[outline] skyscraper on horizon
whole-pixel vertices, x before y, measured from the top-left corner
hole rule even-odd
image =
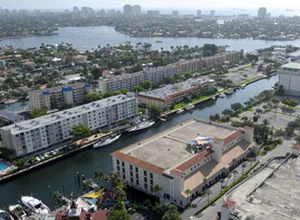
[[[258,10],[258,17],[261,18],[265,18],[267,14],[267,10],[266,7],[260,7]]]

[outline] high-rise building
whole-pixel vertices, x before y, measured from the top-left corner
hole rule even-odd
[[[132,7],[132,11],[133,15],[140,15],[141,13],[141,6],[139,5],[133,5]]]
[[[202,15],[202,11],[201,10],[197,10],[197,17],[201,17]]]
[[[179,16],[179,11],[177,10],[173,10],[172,12],[172,16]]]
[[[258,10],[258,17],[261,18],[265,18],[267,14],[267,9],[264,7],[260,7]]]
[[[131,5],[127,4],[123,6],[123,14],[128,15],[132,15],[133,11],[133,9]]]
[[[15,151],[17,156],[22,156],[46,148],[55,146],[59,143],[72,139],[72,134],[71,134],[73,127],[81,124],[89,128],[93,131],[104,129],[109,129],[117,127],[122,120],[130,120],[136,117],[137,113],[137,102],[134,94],[129,94],[127,95],[120,95],[114,96],[76,107],[66,110],[54,113],[29,120],[18,122],[12,125],[6,126],[1,128],[2,146]]]
[[[62,108],[64,104],[77,105],[83,104],[85,95],[90,93],[92,92],[92,88],[90,84],[80,83],[75,83],[77,84],[73,84],[65,86],[60,86],[44,89],[35,90],[30,92],[29,95],[29,99],[31,104],[34,109],[39,108],[46,108],[49,110],[57,108]]]

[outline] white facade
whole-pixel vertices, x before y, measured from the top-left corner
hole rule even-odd
[[[282,66],[279,72],[279,86],[283,86],[283,88],[285,92],[286,95],[289,95],[300,96],[300,63],[289,63]]]
[[[15,150],[17,156],[19,156],[37,151],[38,150],[49,147],[66,140],[72,138],[71,132],[74,126],[82,124],[93,130],[116,127],[121,120],[134,118],[137,114],[137,104],[135,96],[123,95],[119,95],[104,99],[84,105],[76,107],[37,118],[25,121],[1,128],[2,143],[4,147]]]
[[[154,68],[149,70],[137,72],[129,74],[124,74],[120,76],[114,76],[111,78],[104,78],[106,79],[100,78],[99,81],[99,90],[103,93],[107,92],[108,91],[114,91],[119,90],[123,88],[127,88],[129,90],[133,91],[137,85],[138,85],[146,80],[148,80],[152,82],[153,83],[158,83],[162,81],[164,77],[171,76],[173,76],[178,73],[177,68],[175,65],[168,65],[162,67]]]

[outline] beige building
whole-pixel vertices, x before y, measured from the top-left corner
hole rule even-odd
[[[207,184],[213,184],[220,178],[228,173],[228,171],[238,164],[241,160],[245,158],[251,148],[255,147],[253,140],[253,128],[245,127],[238,129],[231,127],[204,121],[197,119],[192,119],[174,126],[151,137],[140,141],[136,143],[112,153],[113,171],[118,172],[123,180],[130,186],[149,194],[157,195],[163,202],[175,204],[179,206],[184,207],[190,199],[193,199],[203,191],[204,184],[203,180],[207,178]],[[153,192],[153,187],[157,184],[162,188],[159,192]]]
[[[184,100],[184,97],[188,97],[191,98],[192,94],[199,94],[202,92],[207,92],[212,91],[215,87],[215,81],[211,79],[190,79],[183,82],[165,86],[161,88],[146,92],[140,92],[138,95],[138,100],[139,104],[142,104],[148,107],[155,106],[159,107],[164,110],[170,109],[174,105]]]
[[[74,83],[76,84],[72,84],[63,86],[51,87],[53,88],[40,89],[29,92],[29,99],[31,104],[34,109],[39,108],[46,108],[49,110],[57,108],[61,108],[64,104],[68,104],[76,106],[84,103],[84,99],[86,94],[88,94],[92,92],[92,88],[90,84],[80,83]]]

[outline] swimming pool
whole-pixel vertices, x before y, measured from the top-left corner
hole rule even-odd
[[[8,166],[2,163],[0,163],[0,171],[3,171],[7,169],[8,167]]]

